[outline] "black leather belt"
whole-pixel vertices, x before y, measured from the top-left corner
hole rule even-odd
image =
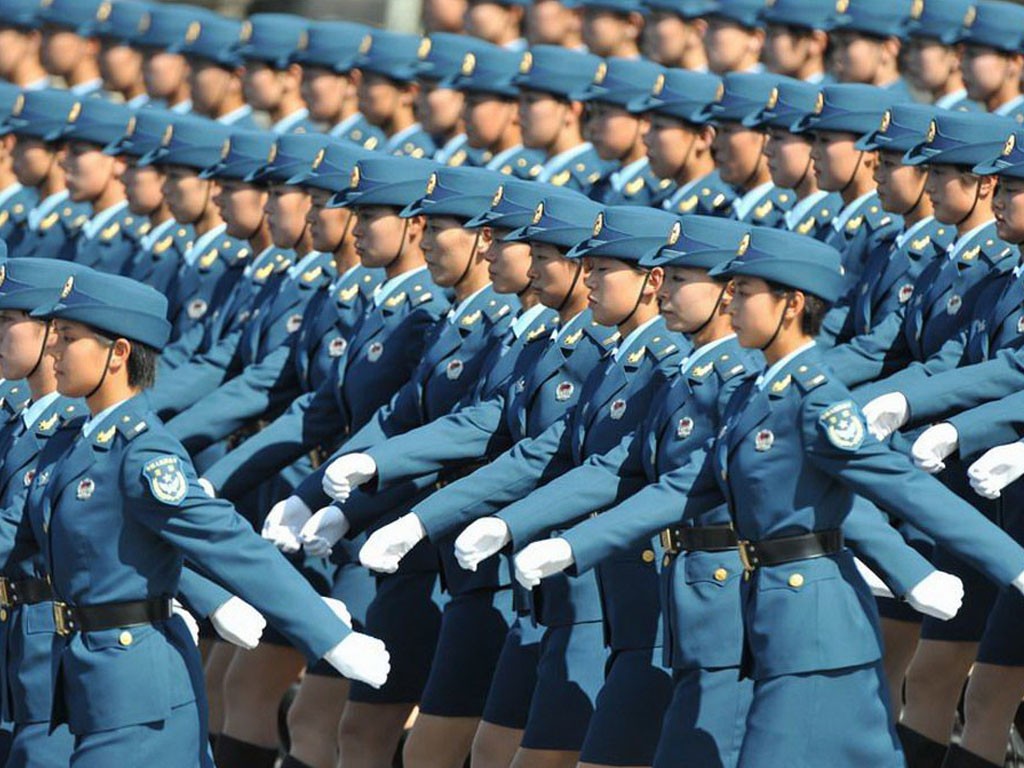
[[[841,530],[826,530],[828,531],[813,532],[796,536],[762,540],[755,542],[740,540],[739,545],[739,553],[745,569],[748,573],[759,567],[778,565],[794,561],[818,558],[838,553],[844,548],[844,538]]]
[[[6,578],[0,578],[0,608],[10,609],[22,605],[31,605],[51,600],[53,596],[52,587],[46,579],[32,578],[14,581]]]
[[[67,636],[74,632],[91,632],[127,626],[147,624],[169,619],[172,615],[171,600],[166,598],[148,600],[101,604],[86,606],[72,606],[55,600],[53,607],[56,633],[61,636]]]
[[[738,538],[733,528],[727,525],[720,526],[690,527],[682,527],[666,529],[660,535],[661,546],[667,554],[677,554],[684,551],[724,551],[736,549],[738,545]]]

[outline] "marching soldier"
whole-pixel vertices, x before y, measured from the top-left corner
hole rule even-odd
[[[701,72],[708,72],[708,62],[704,40],[707,29],[707,22],[704,16],[714,5],[713,0],[642,0],[647,17],[645,28],[646,54],[662,66]]]
[[[12,133],[4,133],[0,139],[0,239],[10,248],[22,237],[28,215],[38,202],[38,195],[34,187],[23,185],[18,179],[14,166],[14,150],[18,141]],[[13,108],[18,98],[19,92],[16,87],[0,83],[0,121],[9,120]]]
[[[148,4],[131,0],[120,0],[110,5],[102,4],[97,8],[96,16],[91,25],[92,36],[100,40],[99,66],[104,88],[107,93],[120,99],[130,108],[135,109],[148,105],[151,99],[146,91],[143,69],[144,58],[142,52],[132,45],[148,9]]]
[[[590,54],[605,58],[640,59],[640,46],[644,31],[643,5],[639,0],[579,0],[576,4],[582,11],[582,40]]]
[[[902,43],[911,12],[911,0],[895,0],[889,3],[867,3],[856,0],[836,0],[830,23],[832,27],[831,35],[836,54],[834,65],[839,83],[861,83],[887,89],[895,101],[910,100],[911,96],[908,86],[900,74],[899,59]]]
[[[0,5],[0,77],[23,90],[38,90],[50,86],[49,77],[40,59],[42,42],[41,23],[39,15],[40,7],[38,0],[11,0]]]
[[[963,18],[959,41],[963,48],[962,72],[968,96],[994,114],[1010,116],[1020,124],[1024,119],[1024,95],[1021,91],[1021,78],[1024,67],[1024,8],[1014,3],[984,0],[968,7]]]
[[[180,51],[180,43],[185,39],[192,22],[209,14],[205,9],[186,5],[166,5],[157,3],[148,6],[131,45],[143,52],[146,90],[151,104],[163,106],[175,113],[184,114],[192,111],[190,65],[186,58]]]
[[[829,19],[834,6],[830,0],[776,0],[766,4],[761,14],[761,20],[766,26],[766,36],[764,54],[768,71],[817,85],[830,82],[832,78],[827,72],[826,54],[829,47]]]
[[[963,49],[958,44],[961,38],[961,26],[971,4],[966,0],[931,0],[926,3],[912,4],[910,22],[907,28],[906,54],[907,78],[918,89],[928,93],[935,107],[963,111],[976,111],[983,107],[970,99],[965,88],[962,67]]]
[[[38,14],[43,32],[41,59],[44,66],[51,77],[60,78],[74,95],[80,98],[103,96],[103,85],[98,60],[100,46],[98,39],[92,36],[92,27],[102,4],[99,0],[52,0],[40,3]]]

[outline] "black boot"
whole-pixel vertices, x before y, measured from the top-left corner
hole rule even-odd
[[[897,724],[896,728],[904,751],[908,768],[942,768],[944,758],[947,751],[947,746],[933,741],[919,733],[901,724]]]
[[[238,740],[223,734],[218,737],[215,755],[215,762],[218,768],[274,768],[278,755],[277,750],[261,747]]]
[[[940,768],[1002,768],[1002,764],[990,762],[973,753],[970,752],[957,745],[950,745],[945,759]]]
[[[279,768],[314,768],[290,755],[288,755],[281,764]]]

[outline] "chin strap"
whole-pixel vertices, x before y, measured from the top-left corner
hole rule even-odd
[[[790,290],[785,293],[786,299],[781,316],[774,332],[767,342],[759,348],[762,352],[766,351],[774,342],[777,338],[783,326],[785,318],[786,306],[791,295]]]
[[[577,260],[575,273],[572,282],[563,299],[556,309],[556,312],[561,312],[569,302],[575,290],[582,273],[583,263],[582,259]]]
[[[383,268],[386,270],[398,261],[404,254],[407,241],[407,236],[410,219],[403,219],[403,228],[400,246],[396,254]]]
[[[719,294],[712,310],[705,321],[697,328],[687,333],[692,337],[700,334],[714,319],[718,313],[722,301],[728,289],[728,282],[722,288]]]
[[[116,342],[111,343],[105,365],[99,381],[93,389],[83,397],[87,400],[97,393],[104,383],[109,369],[109,366],[113,356],[116,343]]]
[[[976,184],[975,194],[973,203],[969,211],[954,225],[958,228],[969,218],[972,216],[977,206],[980,199],[980,193],[981,179],[979,178]]]
[[[863,160],[865,152],[863,151],[859,151],[857,162],[848,180],[838,192],[841,194],[846,191],[854,182],[856,178]]]
[[[649,281],[650,275],[650,271],[645,271],[644,275],[644,279],[639,291],[638,297],[631,311],[621,320],[616,323],[616,325],[620,326],[629,321],[633,317],[643,301],[644,290],[645,290]]]
[[[742,184],[738,185],[740,189],[747,189],[757,175],[764,160],[764,152],[768,139],[768,134],[762,134],[762,143],[758,160],[751,172]]]
[[[48,320],[45,325],[44,334],[41,345],[39,354],[35,363],[30,371],[25,378],[29,378],[37,372],[45,356],[48,338],[50,332],[51,324]]]
[[[453,284],[453,288],[459,286],[466,278],[469,274],[474,264],[477,248],[479,244],[481,234],[481,230],[477,230],[468,260],[466,266],[458,280]]]

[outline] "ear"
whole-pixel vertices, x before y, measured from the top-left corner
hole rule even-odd
[[[818,55],[824,56],[828,46],[829,38],[827,32],[820,30],[813,30],[809,37],[813,48]]]
[[[882,49],[892,61],[898,60],[902,45],[900,39],[893,36],[885,39],[882,44]]]
[[[706,20],[702,18],[688,22],[693,31],[703,40],[706,36],[708,31],[708,24]]]
[[[477,254],[482,256],[484,254],[489,250],[493,242],[493,230],[489,227],[483,227],[477,231],[476,239],[477,243],[476,250]]]
[[[113,351],[110,357],[109,370],[114,373],[126,368],[132,349],[132,342],[123,338],[119,338],[114,342]]]
[[[656,298],[664,283],[665,273],[663,267],[654,267],[649,272],[644,294],[651,296]]]
[[[794,319],[799,318],[803,313],[806,307],[806,296],[803,291],[797,290],[793,290],[789,295],[785,314],[787,318]]]
[[[113,164],[113,172],[116,178],[120,179],[123,176],[127,169],[127,164],[122,156],[115,156]]]
[[[577,122],[582,122],[584,113],[584,103],[576,101],[571,101],[569,104],[569,108],[568,113],[574,116]]]
[[[998,181],[998,176],[994,175],[979,176],[979,195],[982,197],[992,197],[995,193],[996,188]]]
[[[285,72],[291,79],[295,81],[296,87],[302,82],[303,68],[299,63],[290,63],[286,69]]]
[[[635,12],[630,12],[627,17],[630,25],[630,35],[634,40],[638,40],[642,34],[645,24],[644,18],[642,14]]]

